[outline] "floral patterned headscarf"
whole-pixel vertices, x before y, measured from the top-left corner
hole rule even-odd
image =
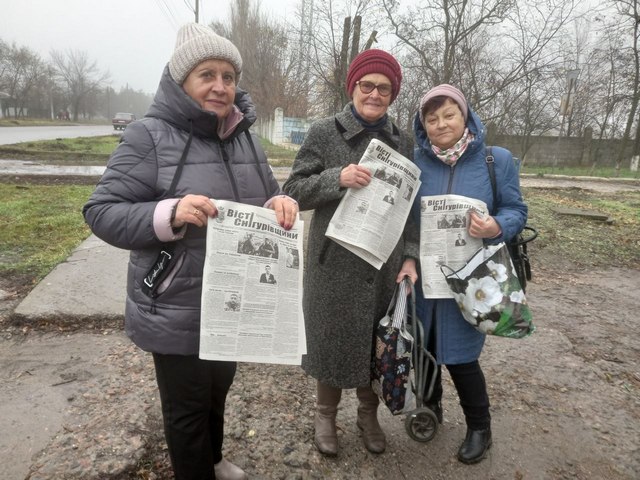
[[[449,166],[453,166],[463,154],[466,150],[470,142],[476,137],[474,137],[467,127],[459,141],[451,147],[447,149],[442,149],[432,144],[432,150],[441,161]]]

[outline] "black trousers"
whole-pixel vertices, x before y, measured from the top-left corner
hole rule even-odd
[[[211,480],[214,476],[214,464],[222,460],[222,447],[224,431],[224,414],[226,397],[235,375],[236,363],[200,360],[197,356],[167,355],[154,353],[153,355],[163,414],[165,436],[176,480]]]
[[[447,368],[455,386],[465,418],[466,426],[473,430],[480,430],[489,428],[491,419],[489,410],[490,404],[484,376],[478,360],[470,363],[451,365],[445,365]],[[436,378],[432,395],[427,404],[440,402],[443,392],[441,377],[441,367],[439,364],[435,369]],[[428,386],[434,369],[430,365],[428,376],[427,384]]]
[[[482,430],[490,427],[491,418],[489,410],[490,404],[484,375],[478,360],[469,363],[450,365],[446,365],[455,387],[465,416],[465,421],[468,428],[474,430]],[[433,391],[431,397],[426,403],[433,404],[441,401],[443,393],[441,378],[441,365],[434,366],[431,362],[428,362],[426,388],[428,388],[433,375],[436,375]],[[428,336],[427,349],[437,360],[435,349],[435,322],[432,322],[432,330]],[[425,398],[428,392],[424,392]]]

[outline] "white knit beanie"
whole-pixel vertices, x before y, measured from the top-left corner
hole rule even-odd
[[[237,76],[236,83],[240,80],[242,69],[242,58],[236,46],[229,40],[218,35],[211,28],[195,23],[187,23],[179,29],[174,52],[169,62],[169,70],[172,77],[180,86],[192,70],[201,62],[211,59],[217,59],[229,62],[233,67]]]

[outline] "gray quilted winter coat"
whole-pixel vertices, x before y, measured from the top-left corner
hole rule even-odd
[[[206,229],[189,224],[183,236],[177,236],[169,281],[163,284],[154,298],[142,291],[142,280],[156,261],[162,244],[154,228],[159,204],[168,197],[168,191],[191,132],[192,141],[173,197],[178,198],[190,194],[198,194],[221,200],[231,200],[262,207],[270,197],[281,193],[258,140],[245,134],[255,119],[255,109],[248,94],[238,89],[235,102],[245,116],[231,136],[222,141],[217,137],[217,115],[201,109],[170,76],[166,67],[153,102],[145,118],[130,124],[126,129],[119,145],[110,158],[107,169],[83,210],[86,221],[96,235],[111,245],[131,251],[128,270],[125,328],[127,335],[143,350],[165,354],[197,355],[199,348],[200,310],[203,266],[204,262]],[[249,141],[254,143],[256,155],[252,151]]]
[[[339,186],[339,174],[346,165],[358,163],[371,139],[378,138],[408,158],[413,159],[413,143],[411,137],[397,128],[390,120],[380,133],[367,132],[354,117],[349,103],[337,116],[323,119],[312,125],[296,157],[291,174],[283,187],[286,193],[298,201],[301,210],[316,209],[311,222],[305,268],[303,304],[307,339],[307,355],[303,356],[302,367],[307,373],[324,383],[339,388],[352,388],[369,385],[374,326],[384,316],[395,287],[395,280],[405,257],[419,258],[418,232],[412,219],[407,222],[402,237],[388,260],[379,271],[366,262],[325,236],[326,228],[346,190]]]

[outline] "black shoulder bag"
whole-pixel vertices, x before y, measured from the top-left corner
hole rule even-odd
[[[527,244],[535,239],[538,235],[537,230],[526,224],[522,231],[509,241],[505,242],[507,246],[519,280],[522,287],[522,290],[526,292],[526,282],[532,279],[532,275],[530,261],[527,250]],[[491,147],[487,147],[486,162],[489,174],[492,189],[494,209],[497,208],[498,203],[497,194],[497,185],[495,171],[495,160],[492,154]],[[519,171],[519,164],[517,166]]]

